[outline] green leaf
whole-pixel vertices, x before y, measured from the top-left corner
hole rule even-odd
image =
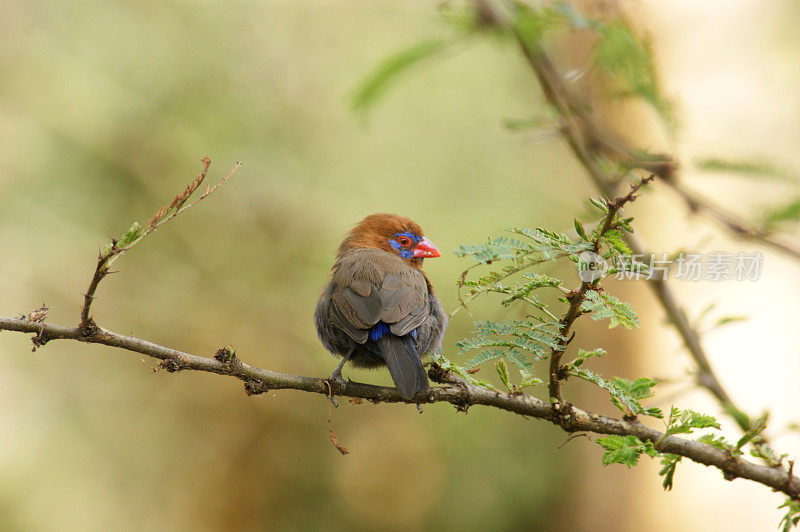
[[[497,362],[496,367],[497,372],[499,377],[501,381],[509,390],[513,390],[513,386],[510,381],[508,373],[508,369],[504,361],[502,359]]]
[[[607,391],[611,397],[612,404],[625,414],[631,413],[637,415],[641,414],[659,418],[663,417],[663,413],[657,408],[644,409],[638,399],[645,398],[652,396],[652,387],[656,384],[652,379],[640,378],[632,382],[616,377],[609,380],[591,371],[582,369],[570,369],[569,374],[590,382]]]
[[[141,236],[143,232],[141,227],[138,222],[134,222],[127,232],[120,238],[118,245],[120,248],[128,246],[137,240]]]
[[[400,75],[416,64],[441,52],[446,49],[447,42],[440,39],[430,39],[418,43],[383,60],[362,82],[356,90],[352,102],[352,107],[355,111],[366,112]]]
[[[631,255],[632,252],[624,241],[621,232],[615,229],[613,229],[606,232],[600,240],[616,252],[623,255]]]
[[[767,425],[768,413],[766,412],[758,418],[750,425],[750,429],[745,432],[736,443],[736,449],[740,450],[748,443],[755,440],[758,440],[762,432],[766,429]]]
[[[606,201],[601,198],[589,198],[589,202],[600,210],[605,213],[609,213],[609,208]]]
[[[768,161],[755,159],[749,160],[729,160],[711,157],[695,161],[695,165],[702,170],[737,174],[745,176],[777,178],[783,180],[796,181],[796,178],[789,172],[772,164]]]
[[[574,220],[574,224],[577,234],[581,237],[586,240],[590,240],[589,239],[585,230],[582,222],[579,218],[575,218]]]
[[[467,370],[438,353],[434,352],[430,355],[434,364],[436,364],[441,367],[443,371],[450,371],[456,373],[469,383],[495,391],[497,390],[492,384],[486,381],[474,378]]]
[[[772,230],[782,223],[792,223],[800,220],[800,197],[795,197],[787,203],[769,210],[764,214],[762,223],[768,230]]]
[[[574,360],[567,365],[567,369],[574,369],[580,367],[587,359],[597,357],[603,356],[607,354],[605,350],[601,348],[597,348],[593,350],[589,351],[584,350],[579,348],[577,356]]]
[[[698,438],[698,441],[705,443],[721,450],[727,451],[730,455],[734,457],[744,454],[739,450],[723,436],[720,436],[712,434],[704,434]]]
[[[782,518],[779,525],[783,532],[788,532],[800,522],[800,501],[796,501],[790,498],[787,498],[784,503],[777,508],[786,508],[787,510],[785,514]]]
[[[465,369],[471,369],[492,360],[499,358],[503,356],[503,351],[499,349],[494,349],[488,350],[488,349],[479,353],[469,360],[464,364]]]
[[[596,58],[597,63],[622,85],[620,91],[621,96],[637,95],[649,103],[662,117],[669,124],[673,124],[673,118],[670,104],[660,94],[656,72],[649,43],[645,40],[636,36],[625,22],[620,20],[601,27],[600,32],[602,39],[597,51]]]
[[[651,457],[657,457],[659,454],[651,442],[644,442],[635,436],[631,435],[623,436],[613,435],[596,438],[596,442],[607,450],[603,457],[603,464],[607,466],[611,464],[618,463],[623,464],[630,468],[637,465],[641,454],[646,454]]]
[[[674,406],[671,409],[667,424],[667,429],[662,439],[670,435],[677,434],[687,434],[692,433],[694,429],[714,428],[720,431],[720,426],[716,419],[710,415],[700,413],[691,409],[681,410]]]
[[[778,455],[772,448],[762,444],[757,444],[750,450],[750,454],[755,457],[765,461],[772,467],[780,467],[783,461],[789,454],[785,453]]]
[[[545,32],[552,29],[571,23],[565,14],[555,9],[549,8],[534,8],[526,5],[520,2],[516,2],[513,6],[517,9],[513,12],[513,26],[515,31],[523,45],[535,51],[540,49]]]
[[[582,304],[581,309],[586,312],[590,312],[591,318],[596,321],[610,319],[609,328],[613,328],[619,325],[621,325],[628,329],[631,329],[639,326],[638,316],[634,311],[630,304],[621,301],[617,298],[604,292],[600,292],[593,290],[586,291],[586,298]]]
[[[673,486],[674,475],[676,470],[677,465],[681,460],[681,456],[670,454],[663,454],[662,457],[661,463],[663,467],[658,474],[665,477],[662,484],[666,491],[670,491]]]

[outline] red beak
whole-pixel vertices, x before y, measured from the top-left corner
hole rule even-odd
[[[434,244],[426,238],[423,238],[417,245],[414,251],[413,256],[415,258],[431,258],[440,257],[441,254]]]

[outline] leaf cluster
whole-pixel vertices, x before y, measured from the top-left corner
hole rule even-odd
[[[584,301],[580,307],[583,312],[590,313],[590,317],[596,321],[610,319],[609,328],[614,328],[621,325],[627,329],[635,328],[639,326],[639,321],[638,316],[629,303],[620,300],[612,295],[594,290],[588,290]]]
[[[582,363],[586,359],[586,355],[593,352],[583,352],[583,359],[579,353],[579,358],[570,363],[568,373],[571,375],[592,383],[608,392],[610,396],[611,403],[626,415],[644,415],[659,418],[664,417],[661,409],[655,407],[649,408],[643,407],[640,401],[653,396],[653,388],[656,384],[654,380],[644,377],[638,378],[632,381],[617,377],[607,379],[589,370],[579,369],[575,366],[576,362]]]

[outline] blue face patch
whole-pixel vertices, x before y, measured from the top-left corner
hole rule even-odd
[[[394,238],[387,240],[393,248],[398,251],[401,258],[405,259],[409,259],[413,257],[413,251],[409,249],[404,249],[401,245],[397,240],[401,237],[406,237],[410,239],[415,245],[423,239],[421,237],[409,231],[399,233],[395,234]]]

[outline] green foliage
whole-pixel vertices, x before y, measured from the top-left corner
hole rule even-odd
[[[143,236],[144,231],[138,222],[134,222],[125,234],[118,240],[112,240],[112,243],[105,245],[101,254],[101,258],[108,258],[111,254],[120,250],[124,250],[132,245]]]
[[[610,319],[609,328],[614,328],[619,325],[631,329],[639,326],[638,316],[630,305],[607,293],[589,289],[586,293],[586,298],[581,306],[581,310],[590,314],[591,318],[596,321]]]
[[[742,454],[742,452],[736,448],[736,446],[730,443],[724,436],[723,436],[710,433],[701,435],[697,440],[721,450],[728,451],[733,456],[738,456]]]
[[[532,8],[521,2],[516,2],[512,15],[512,22],[514,31],[519,38],[530,50],[535,51],[539,50],[546,32],[561,27],[566,27],[570,25],[569,14],[564,10],[551,7]]]
[[[664,477],[662,485],[666,491],[670,491],[673,487],[674,475],[678,464],[681,460],[682,457],[677,455],[667,453],[662,455],[661,463],[663,467],[658,474]]]
[[[462,340],[456,343],[460,354],[472,350],[480,351],[463,365],[467,371],[490,361],[498,359],[511,363],[518,369],[521,377],[520,387],[542,383],[533,376],[532,360],[542,359],[550,350],[555,348],[562,339],[559,333],[559,324],[554,322],[542,322],[531,319],[530,320],[494,322],[490,321],[476,322],[476,335]]]
[[[770,209],[764,213],[762,223],[766,230],[773,230],[782,224],[796,222],[800,220],[800,197],[796,197],[785,204]]]
[[[492,390],[497,390],[490,382],[473,377],[473,375],[469,373],[467,369],[462,367],[448,359],[439,353],[434,352],[430,355],[433,363],[437,365],[447,372],[452,372],[458,375],[468,383],[486,388]]]
[[[142,228],[138,222],[134,222],[127,232],[122,236],[118,243],[119,247],[127,247],[133,243],[142,236],[143,232]]]
[[[750,451],[750,455],[763,460],[772,467],[779,467],[788,454],[786,453],[779,455],[770,447],[763,444],[755,444]]]
[[[603,457],[603,464],[606,466],[617,463],[626,465],[629,469],[638,464],[639,459],[642,454],[646,454],[652,458],[660,455],[651,442],[644,442],[637,437],[632,435],[621,436],[617,435],[610,435],[597,438],[596,442],[606,450]]]
[[[440,39],[430,39],[418,43],[412,46],[384,59],[362,82],[356,90],[352,100],[352,107],[355,111],[366,112],[401,74],[422,61],[438,54],[445,50],[448,43]]]
[[[470,245],[460,245],[454,252],[458,258],[471,257],[478,262],[484,262],[508,259],[517,259],[529,254],[538,253],[538,247],[531,243],[505,237],[497,237],[485,243]]]
[[[800,522],[800,501],[796,501],[790,498],[787,498],[784,503],[779,506],[778,509],[783,508],[787,508],[786,512],[782,518],[779,525],[781,528],[782,532],[788,532]]]
[[[545,305],[537,299],[530,293],[539,288],[556,288],[561,284],[561,280],[546,275],[533,272],[522,273],[522,276],[525,282],[519,283],[512,287],[506,287],[499,283],[497,285],[496,292],[509,295],[501,301],[502,306],[507,307],[514,301],[522,299],[532,304],[539,309],[545,309]]]
[[[601,243],[606,245],[614,254],[630,255],[632,252],[623,239],[622,233],[616,229],[610,229],[600,238]]]
[[[777,178],[783,180],[796,181],[796,178],[784,169],[778,167],[767,161],[761,160],[728,160],[717,158],[705,158],[694,162],[702,170],[737,174],[750,177],[768,177]]]
[[[675,434],[687,434],[692,433],[694,429],[714,428],[719,430],[720,426],[716,419],[710,415],[700,413],[690,409],[682,410],[674,406],[671,409],[670,414],[667,420],[667,429],[663,438]]]
[[[743,434],[737,442],[736,447],[737,450],[741,450],[746,444],[754,441],[757,443],[761,440],[760,435],[765,430],[768,417],[768,413],[764,413],[763,415],[750,424],[750,429]]]
[[[565,234],[541,228],[534,230],[519,228],[512,228],[511,231],[519,235],[527,237],[533,241],[538,253],[540,253],[544,256],[552,259],[562,256],[569,256],[576,257],[584,251],[591,250],[594,244],[582,240],[574,241]]]
[[[589,370],[581,369],[570,369],[569,374],[590,382],[607,391],[611,397],[611,403],[627,415],[645,415],[658,418],[664,417],[659,408],[644,408],[638,400],[652,397],[652,388],[657,384],[650,378],[639,378],[632,381],[616,377],[609,380]]]
[[[496,365],[496,369],[499,377],[502,383],[509,389],[514,389],[510,381],[508,374],[508,369],[506,363],[501,358]]]
[[[599,32],[602,38],[596,54],[596,62],[623,86],[619,92],[624,96],[636,95],[642,98],[661,114],[662,118],[669,124],[673,121],[671,106],[660,94],[656,72],[649,43],[645,40],[635,35],[626,22],[619,20],[599,27]]]
[[[587,359],[597,357],[603,356],[607,354],[605,350],[601,348],[596,348],[596,349],[589,351],[583,349],[579,349],[577,357],[573,361],[566,365],[567,370],[579,368]]]
[[[537,128],[548,125],[552,125],[555,121],[551,118],[547,118],[535,117],[534,118],[524,119],[507,119],[503,122],[503,126],[510,131],[516,131]]]

